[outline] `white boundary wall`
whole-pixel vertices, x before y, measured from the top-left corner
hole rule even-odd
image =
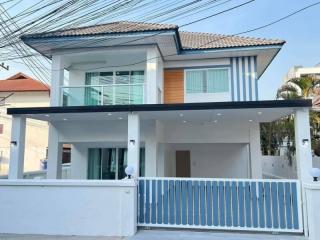
[[[262,167],[264,175],[268,178],[271,177],[279,178],[292,179],[296,179],[297,177],[297,166],[295,158],[293,157],[292,163],[292,167],[288,165],[288,160],[286,156],[262,156]],[[313,167],[315,167],[320,168],[320,157],[313,157]]]
[[[137,207],[137,187],[135,180],[102,181],[62,180],[1,180],[0,183],[0,233],[29,234],[64,235],[110,236],[129,236],[134,235],[136,231]]]

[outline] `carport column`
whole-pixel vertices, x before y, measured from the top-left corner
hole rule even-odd
[[[47,173],[47,179],[61,179],[62,173],[62,143],[59,143],[59,133],[55,126],[51,123],[49,123],[49,133],[48,148],[48,152]]]
[[[294,120],[295,128],[295,140],[296,154],[296,158],[298,174],[298,178],[303,182],[309,182],[312,180],[309,171],[311,170],[312,166],[311,140],[310,135],[309,111],[310,109],[304,108],[306,109],[300,109],[296,110],[295,115],[295,122]]]
[[[252,122],[251,124],[250,122],[249,132],[250,146],[249,144],[250,154],[250,158],[251,174],[250,174],[252,179],[261,179],[262,177],[262,166],[261,155],[260,136],[260,126],[258,122]]]
[[[128,152],[128,166],[132,166],[134,168],[134,172],[132,177],[139,177],[139,169],[140,149],[140,122],[139,115],[135,113],[129,113],[128,116],[128,148],[127,146]]]
[[[61,87],[63,85],[64,79],[64,67],[63,60],[61,56],[54,55],[52,58],[52,73],[50,91],[50,106],[58,106],[62,105],[61,100],[62,100]]]
[[[9,173],[8,178],[11,179],[22,179],[23,177],[24,160],[25,142],[26,120],[26,118],[21,116],[13,116],[12,119],[11,139],[10,156],[9,169]]]

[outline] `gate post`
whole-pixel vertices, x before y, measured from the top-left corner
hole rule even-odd
[[[296,158],[298,174],[298,178],[301,182],[302,194],[302,203],[304,226],[304,230],[305,236],[308,236],[308,220],[306,204],[306,199],[305,192],[304,183],[311,182],[311,177],[309,172],[312,167],[311,139],[310,134],[309,112],[309,108],[304,108],[300,109],[297,109],[295,113],[294,126],[295,124],[295,136]]]

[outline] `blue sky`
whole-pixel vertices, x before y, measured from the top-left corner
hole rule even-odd
[[[286,43],[280,52],[259,80],[259,93],[261,100],[270,99],[274,99],[277,88],[281,85],[283,76],[285,75],[289,68],[295,65],[312,66],[320,62],[320,32],[319,21],[320,4],[288,19],[267,28],[247,34],[247,36],[265,38],[286,39]],[[314,0],[258,0],[240,8],[195,24],[189,25],[180,30],[220,33],[225,34],[232,34],[257,27],[265,24],[282,17],[296,10],[305,6],[317,2]],[[0,78],[2,79],[19,71],[32,75],[24,65],[10,62],[10,71],[0,70]],[[202,15],[195,15],[194,17],[176,22],[171,22],[179,25],[202,17]],[[212,9],[212,13],[225,9],[227,5],[223,7]],[[233,6],[244,1],[233,1],[227,6]],[[13,9],[11,13],[13,15],[18,10]],[[206,15],[210,14],[209,10]],[[33,1],[28,1],[29,4]]]

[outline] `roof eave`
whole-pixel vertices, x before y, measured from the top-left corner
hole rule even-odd
[[[177,40],[177,50],[179,54],[182,48],[181,40],[179,36],[178,27],[175,28],[162,30],[154,30],[134,31],[129,32],[111,33],[101,33],[97,34],[79,35],[56,36],[44,37],[28,37],[28,35],[22,35],[20,38],[24,43],[35,51],[39,53],[47,58],[51,59],[52,55],[47,52],[44,52],[39,50],[31,44],[31,42],[35,42],[37,41],[42,42],[46,40],[53,40],[57,39],[62,40],[67,40],[71,38],[87,38],[99,36],[112,36],[112,35],[116,36],[121,35],[135,34],[144,33],[142,34],[149,33],[155,33],[159,34],[164,33],[174,33],[175,36]]]
[[[20,108],[7,108],[7,114],[11,115],[28,114],[36,114],[59,113],[77,113],[92,112],[90,113],[99,112],[129,112],[152,111],[166,111],[189,110],[219,109],[234,109],[263,108],[312,108],[312,100],[308,99],[298,99],[296,100],[276,100],[254,101],[225,102],[214,102],[192,103],[164,104],[153,104],[131,105],[116,105],[94,106],[79,106],[57,107],[42,107]]]
[[[248,50],[257,49],[276,48],[280,48],[280,50],[285,43],[286,42],[281,42],[283,43],[275,44],[264,44],[260,45],[244,46],[232,46],[228,47],[210,48],[183,48],[183,52],[189,53],[194,51],[195,52],[204,52],[209,51],[207,52],[217,51],[236,50]]]
[[[175,31],[179,28],[167,28],[169,29],[150,30],[135,31],[119,32],[107,32],[101,33],[83,34],[73,35],[55,36],[45,36],[41,37],[41,35],[23,35],[19,38],[23,41],[28,40],[53,39],[58,38],[84,37],[85,37],[104,36],[115,35],[119,35],[124,34],[122,35],[129,34],[143,33],[162,32]]]

